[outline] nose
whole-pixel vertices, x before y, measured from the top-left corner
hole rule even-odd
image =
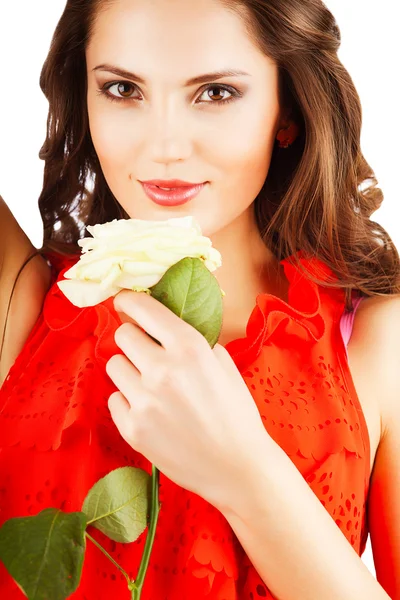
[[[184,116],[182,107],[175,106],[171,106],[164,108],[154,109],[150,117],[151,125],[148,129],[148,137],[150,149],[150,158],[153,162],[165,164],[172,162],[187,160],[191,156],[193,145],[193,131],[191,127]]]

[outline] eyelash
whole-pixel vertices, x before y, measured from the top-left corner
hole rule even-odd
[[[102,95],[112,102],[116,101],[119,102],[133,102],[139,100],[136,98],[128,98],[118,97],[111,94],[108,90],[115,85],[124,84],[134,87],[134,90],[138,90],[138,88],[135,84],[125,81],[113,81],[105,84],[102,88],[98,88],[97,92],[100,95]],[[201,103],[210,104],[216,104],[218,105],[227,104],[243,96],[242,92],[240,92],[234,88],[230,86],[218,84],[208,84],[202,91],[200,95],[202,95],[206,90],[215,88],[220,89],[227,91],[232,94],[232,96],[223,100],[213,101],[212,100],[203,102]]]

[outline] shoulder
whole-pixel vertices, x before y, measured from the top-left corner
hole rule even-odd
[[[400,457],[400,295],[395,296],[371,297],[362,301],[356,313],[354,323],[355,343],[360,347],[356,354],[360,356],[361,363],[365,368],[364,375],[367,385],[372,388],[381,409],[382,431],[370,480],[369,488],[367,516],[377,580],[392,598],[400,598],[400,538],[398,534],[400,527],[400,472],[399,467]]]
[[[51,270],[45,259],[39,254],[33,254],[20,271],[21,265],[16,264],[14,269],[7,269],[7,277],[3,277],[1,281],[0,320],[0,331],[2,339],[0,358],[0,387],[4,381],[10,368],[21,351],[41,312],[45,296],[49,289],[51,281]]]
[[[400,294],[364,298],[355,314],[353,329],[349,344],[353,357],[359,364],[366,380],[366,385],[375,392],[379,405],[382,422],[382,437],[383,437],[391,420],[396,415],[400,420],[400,379],[398,375],[400,368]]]

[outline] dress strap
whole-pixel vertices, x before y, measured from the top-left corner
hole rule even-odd
[[[347,357],[347,350],[348,344],[350,340],[353,328],[356,311],[365,297],[363,296],[354,296],[352,299],[353,311],[349,311],[345,310],[342,315],[340,322],[340,329],[345,347]]]
[[[18,272],[14,282],[12,288],[8,304],[4,327],[1,340],[0,351],[0,361],[1,359],[4,347],[6,332],[7,323],[12,299],[16,285],[18,279],[22,271],[30,260],[39,254],[40,254],[40,251],[36,251],[29,257],[25,261],[20,268]]]

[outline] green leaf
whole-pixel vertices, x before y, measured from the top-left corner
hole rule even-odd
[[[86,544],[85,538],[86,516],[80,512],[68,513],[52,508],[48,508],[33,516],[8,519],[0,529],[0,558],[10,574],[25,594],[31,600],[63,600],[71,595],[78,587],[80,580]]]
[[[114,470],[95,483],[88,493],[83,504],[82,511],[87,515],[88,523],[101,531],[111,539],[117,542],[129,543],[135,541],[147,527],[147,518],[149,501],[151,494],[151,477],[146,471],[134,467],[126,466]]]
[[[191,325],[201,333],[207,340],[212,349],[217,342],[222,328],[223,305],[222,293],[217,280],[200,258],[185,257],[168,269],[158,283],[151,288],[151,295],[167,307],[183,320]]]

